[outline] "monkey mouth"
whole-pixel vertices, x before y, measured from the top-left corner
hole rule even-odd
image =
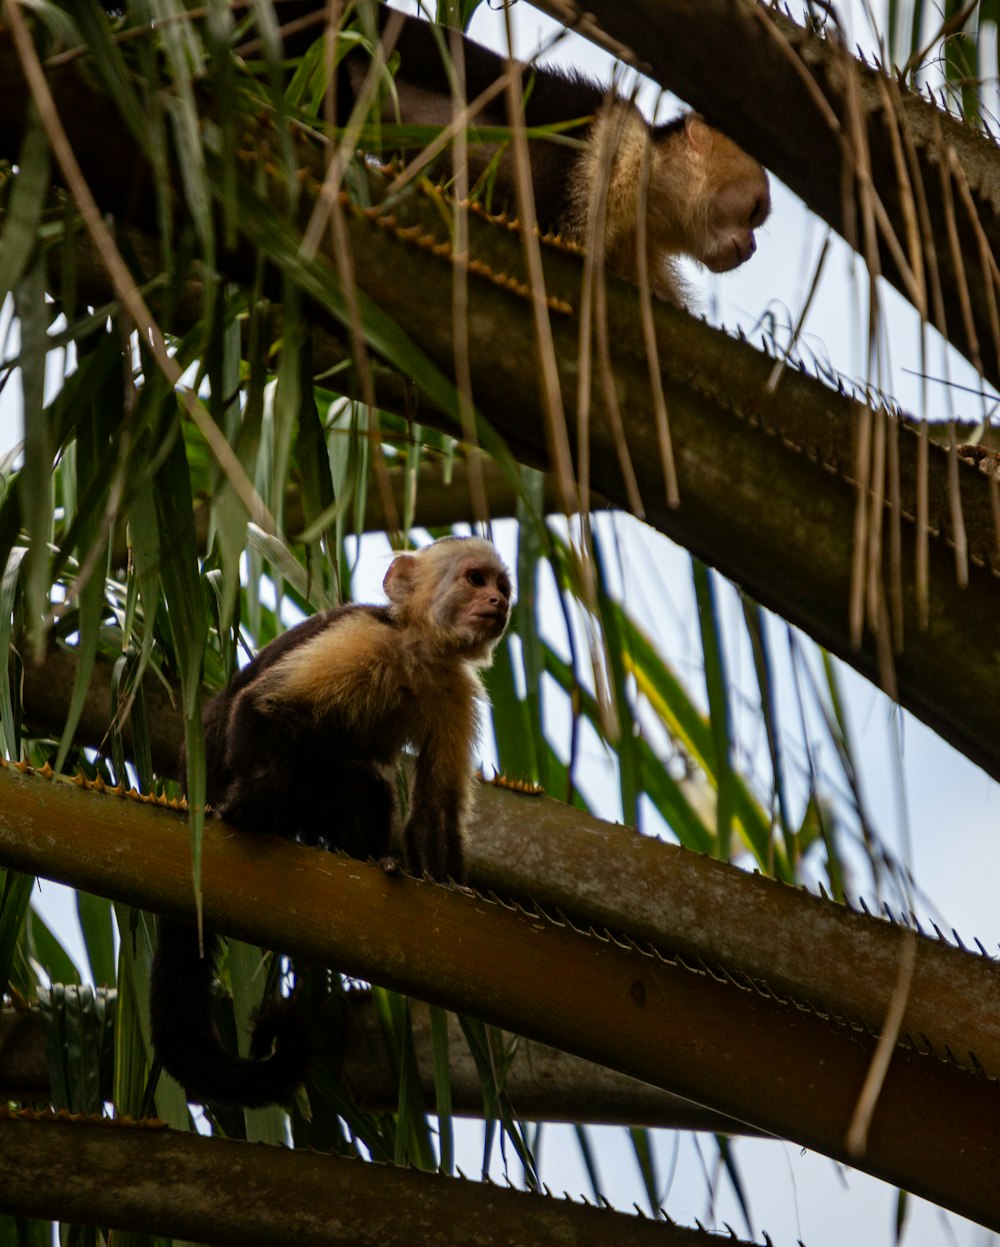
[[[748,245],[742,245],[738,239],[733,239],[730,245],[705,257],[702,261],[709,270],[715,273],[721,273],[731,271],[739,267],[750,259],[755,252],[756,248],[753,242]]]
[[[494,610],[481,609],[474,612],[472,618],[492,627],[501,628],[506,623],[507,615],[507,611],[499,608]]]

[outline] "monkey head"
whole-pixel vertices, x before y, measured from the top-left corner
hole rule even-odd
[[[722,133],[709,126],[698,114],[690,113],[653,130],[653,159],[647,203],[647,220],[651,243],[666,254],[690,254],[716,274],[732,270],[750,259],[756,249],[755,231],[765,222],[771,209],[768,176],[760,164]]]
[[[420,631],[426,643],[434,644],[444,652],[461,653],[477,665],[488,665],[494,647],[506,628],[510,613],[511,587],[509,572],[490,543],[480,538],[443,538],[417,552],[398,555],[388,569],[383,584],[395,618]]]
[[[750,259],[756,250],[755,232],[766,220],[770,211],[770,193],[767,175],[759,163],[719,131],[713,129],[695,113],[686,117],[685,136],[703,188],[701,198],[704,227],[694,252],[697,259],[713,272],[720,273],[734,269]]]

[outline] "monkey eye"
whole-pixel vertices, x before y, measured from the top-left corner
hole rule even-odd
[[[470,583],[476,587],[482,587],[486,585],[486,577],[481,571],[473,569],[467,573],[467,578]]]
[[[749,223],[752,228],[756,228],[762,224],[767,214],[767,203],[762,197],[758,197],[754,203],[750,214]]]
[[[497,587],[499,591],[505,599],[509,600],[511,593],[511,587],[509,579],[506,574],[502,574],[497,581]]]

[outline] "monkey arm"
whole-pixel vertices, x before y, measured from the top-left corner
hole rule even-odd
[[[463,838],[472,810],[474,777],[469,744],[477,735],[478,718],[475,700],[470,698],[467,705],[454,705],[448,715],[437,715],[421,747],[415,764],[409,811],[403,833],[407,860],[411,869],[427,874],[440,881],[450,878],[463,883],[466,877]]]

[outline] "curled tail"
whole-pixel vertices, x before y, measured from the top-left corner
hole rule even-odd
[[[249,1059],[227,1051],[212,1018],[213,979],[219,939],[206,931],[204,957],[200,952],[196,928],[170,919],[158,919],[158,941],[151,975],[150,1016],[154,1049],[164,1068],[181,1084],[191,1101],[212,1101],[252,1108],[289,1102],[306,1073],[313,1050],[295,1001],[283,999],[263,1007],[254,1026]]]

